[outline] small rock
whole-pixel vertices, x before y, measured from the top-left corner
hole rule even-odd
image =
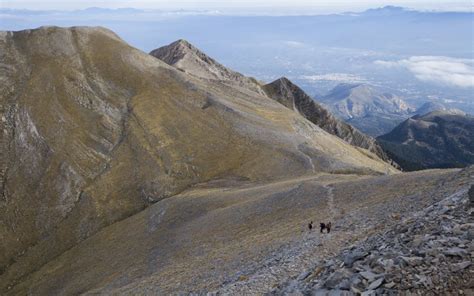
[[[365,272],[360,272],[359,274],[366,279],[367,279],[368,282],[372,282],[373,281],[382,275],[378,274],[376,274],[370,271],[363,271]]]
[[[420,265],[423,261],[423,258],[419,257],[407,257],[401,256],[402,260],[412,267]]]
[[[443,255],[444,254],[447,256],[455,256],[462,257],[467,255],[467,254],[466,250],[462,249],[458,247],[454,247],[443,251]]]
[[[342,270],[344,271],[337,271],[330,275],[325,282],[323,286],[326,288],[331,289],[335,289],[344,279],[348,279],[352,273],[347,270]]]
[[[351,283],[349,279],[345,279],[341,281],[337,287],[342,290],[350,290],[351,286]]]
[[[354,252],[353,252],[344,256],[343,260],[345,265],[350,268],[352,267],[354,262],[358,260],[362,259],[368,255],[368,252],[356,251]]]
[[[376,289],[383,283],[384,279],[383,277],[381,278],[380,278],[371,283],[368,288],[370,290],[374,290]]]
[[[395,287],[396,283],[393,282],[387,283],[383,286],[388,289],[393,289],[391,288]]]
[[[357,288],[353,286],[351,286],[351,291],[356,294],[358,295],[362,294],[362,291]]]
[[[307,271],[302,273],[297,277],[298,282],[299,281],[306,279],[311,273],[310,271]]]
[[[465,269],[471,265],[471,262],[469,261],[465,261],[460,263],[454,264],[453,265],[453,271],[459,271]]]

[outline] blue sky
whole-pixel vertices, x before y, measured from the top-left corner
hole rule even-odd
[[[345,0],[335,0],[331,1],[325,0],[242,0],[235,1],[229,0],[214,1],[210,0],[114,0],[85,1],[43,0],[0,0],[0,6],[3,8],[14,8],[39,10],[52,9],[64,10],[83,9],[89,7],[96,7],[113,8],[128,7],[148,9],[206,9],[246,11],[259,11],[280,10],[288,9],[293,12],[296,10],[310,10],[316,12],[323,12],[357,11],[375,7],[381,7],[387,5],[393,5],[406,7],[421,10],[464,11],[472,11],[473,4],[472,0],[445,1],[421,0],[412,1],[402,0],[383,1],[377,0],[365,0],[361,1]]]

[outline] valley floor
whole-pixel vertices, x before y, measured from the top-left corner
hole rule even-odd
[[[18,284],[10,288],[7,294],[13,295],[30,293],[34,295],[67,294],[121,294],[125,295],[182,293],[255,294],[311,291],[320,284],[319,274],[329,276],[329,261],[351,245],[358,245],[367,238],[384,233],[431,205],[455,194],[467,194],[467,189],[474,179],[474,167],[463,170],[432,170],[377,177],[322,174],[264,184],[254,184],[233,180],[222,180],[200,185],[178,195],[164,200],[131,217],[110,226],[50,262]],[[319,222],[330,222],[334,225],[330,234],[319,234]],[[317,228],[309,231],[306,225],[312,220]],[[14,272],[2,274],[2,282]],[[302,285],[312,281],[313,286]]]

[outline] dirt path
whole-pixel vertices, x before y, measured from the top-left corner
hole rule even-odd
[[[333,232],[329,234],[319,234],[319,224],[317,221],[317,227],[313,231],[304,233],[294,241],[288,243],[273,252],[269,259],[259,263],[255,263],[255,269],[243,273],[251,276],[244,276],[245,280],[233,282],[226,285],[216,292],[220,295],[236,295],[240,294],[251,295],[261,295],[267,293],[273,289],[279,283],[289,278],[301,279],[307,274],[301,274],[302,266],[313,270],[320,265],[321,260],[325,259],[330,256],[334,256],[347,242],[347,233],[344,231]],[[326,198],[329,211],[329,215],[328,219],[334,224],[341,224],[336,220],[338,217],[338,211],[335,205],[332,185],[326,185],[317,183],[327,190]]]
[[[337,215],[337,210],[335,206],[334,199],[334,195],[333,191],[335,189],[330,185],[326,185],[322,186],[327,190],[327,199],[328,207],[330,215],[329,221],[333,221],[336,219]]]

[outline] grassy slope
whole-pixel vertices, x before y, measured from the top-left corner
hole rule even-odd
[[[355,148],[316,127],[302,117],[270,99],[238,88],[189,76],[126,44],[111,32],[100,28],[48,28],[0,34],[0,61],[5,71],[1,71],[2,89],[0,99],[6,119],[2,150],[6,163],[0,207],[0,286],[5,288],[13,278],[15,283],[54,258],[105,227],[139,212],[153,203],[174,195],[194,184],[220,178],[234,177],[254,181],[275,180],[312,174],[316,172],[344,172],[377,174],[396,171],[369,153]]]

